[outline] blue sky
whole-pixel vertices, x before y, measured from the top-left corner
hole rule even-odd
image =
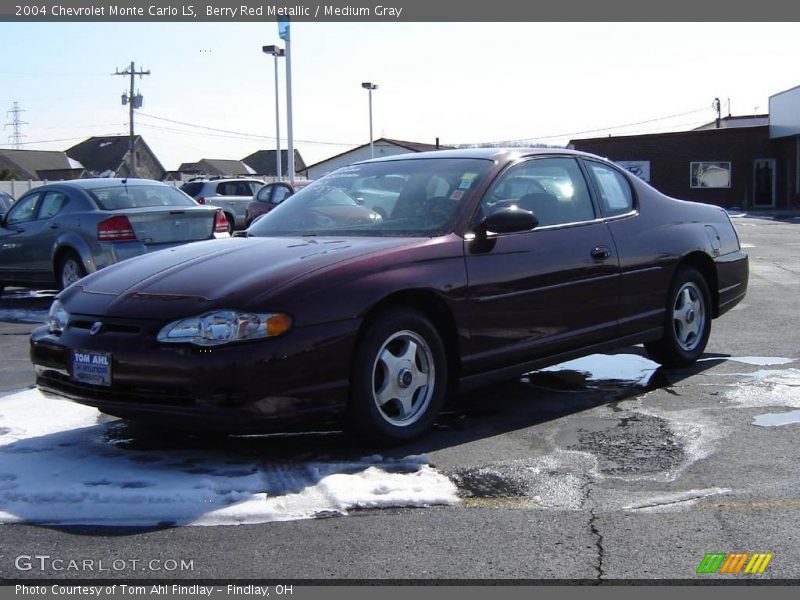
[[[800,84],[800,75],[788,66],[800,53],[797,23],[608,24],[604,23],[292,23],[294,143],[309,164],[368,141],[367,95],[360,82],[373,81],[380,86],[374,93],[374,132],[380,136],[432,143],[437,136],[445,144],[527,139],[561,144],[582,132],[682,114],[670,119],[583,134],[587,136],[685,129],[713,119],[712,100],[719,96],[725,113],[729,97],[733,114],[768,112],[768,96]],[[65,149],[90,135],[127,134],[127,109],[119,103],[128,79],[110,75],[133,61],[153,74],[136,82],[145,99],[137,127],[167,168],[202,158],[240,158],[256,150],[274,148],[274,86],[272,58],[261,53],[261,45],[279,43],[276,23],[5,23],[0,24],[7,59],[0,68],[0,109],[8,110],[16,100],[25,111],[23,132],[29,149]],[[245,136],[198,129],[154,117],[249,134]],[[281,90],[281,110],[285,112],[285,92]],[[286,124],[283,116],[281,130],[285,142]]]

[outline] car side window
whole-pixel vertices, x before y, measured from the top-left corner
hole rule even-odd
[[[588,162],[589,167],[595,179],[600,195],[599,201],[603,212],[605,216],[613,216],[628,213],[633,209],[633,193],[629,182],[624,175],[612,168],[596,162]]]
[[[12,225],[32,221],[35,215],[37,204],[41,195],[40,193],[35,193],[24,197],[15,203],[9,211],[6,218],[6,225]]]
[[[38,219],[50,219],[60,212],[62,208],[66,205],[68,198],[64,193],[56,191],[51,191],[46,193],[40,204],[38,212]]]
[[[254,193],[250,183],[246,182],[238,182],[235,181],[231,182],[224,182],[217,185],[217,194],[224,196],[252,196]]]
[[[271,203],[276,205],[281,203],[287,198],[292,195],[291,190],[285,186],[281,185],[280,186],[276,186],[272,197]]]
[[[253,195],[257,193],[264,185],[263,183],[252,182],[248,184],[248,188],[250,189],[249,195]]]
[[[482,215],[487,216],[500,209],[513,206],[533,212],[539,222],[539,227],[591,221],[596,217],[586,182],[577,161],[571,158],[533,158],[512,166],[501,175],[484,197],[481,204]]]

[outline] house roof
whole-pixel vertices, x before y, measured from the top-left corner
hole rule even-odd
[[[220,159],[204,159],[194,162],[182,163],[179,167],[178,172],[195,173],[210,175],[233,176],[238,175],[248,175],[253,174],[253,170],[248,167],[244,162],[236,160]]]
[[[74,168],[65,152],[57,151],[24,150],[6,149],[0,149],[0,166],[14,170],[23,179],[35,180],[40,178],[39,171],[66,169]]]
[[[440,150],[453,149],[453,147],[449,146],[430,144],[407,141],[381,137],[377,139],[373,140],[373,145],[383,143],[394,145],[413,152],[420,152]],[[309,170],[331,160],[345,155],[363,148],[369,147],[369,143],[350,149],[346,151],[332,156],[311,165],[306,166],[305,168],[295,170]]]
[[[103,136],[101,137],[92,137],[66,150],[68,156],[81,162],[87,169],[99,173],[109,171],[116,172],[123,163],[129,147],[129,136]],[[142,136],[135,136],[135,142],[139,141]]]
[[[123,165],[128,151],[130,136],[96,136],[88,139],[66,150],[68,156],[79,161],[88,170],[98,174],[108,172],[117,173]],[[133,138],[138,150],[143,148],[150,156],[162,174],[165,170],[155,155],[141,136],[137,135]]]
[[[730,132],[730,135],[735,135],[735,130],[744,129],[751,129],[755,130],[762,129],[768,131],[768,124],[758,125],[751,124],[734,127],[717,128],[705,129],[696,129],[680,131],[640,134],[596,137],[590,138],[575,138],[570,140],[566,147],[569,148],[574,148],[582,143],[601,143],[605,144],[610,143],[614,144],[619,143],[623,144],[627,141],[634,140],[662,139],[670,137],[693,136],[704,136],[723,135],[723,132]]]
[[[759,114],[757,115],[728,116],[720,119],[718,128],[716,120],[694,128],[694,130],[725,129],[734,128],[760,126],[769,125],[769,114]]]
[[[380,138],[373,143],[380,141],[384,141],[410,150],[416,152],[432,151],[446,149],[452,149],[451,146],[438,145],[434,144],[422,143],[386,138]]]
[[[242,159],[245,164],[252,168],[255,173],[262,175],[275,176],[275,165],[275,150],[259,150]],[[305,170],[307,167],[298,150],[294,150],[295,171]],[[286,175],[288,171],[288,150],[282,148],[281,153],[281,165],[282,175]]]

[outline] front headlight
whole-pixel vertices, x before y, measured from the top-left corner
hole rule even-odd
[[[226,310],[209,313],[172,322],[162,328],[157,337],[158,341],[164,343],[189,343],[200,346],[215,346],[232,342],[279,336],[290,329],[292,321],[288,315],[280,313],[248,313]]]
[[[52,333],[61,334],[68,324],[69,318],[69,314],[60,301],[56,299],[51,305],[49,312],[47,321],[49,332]]]

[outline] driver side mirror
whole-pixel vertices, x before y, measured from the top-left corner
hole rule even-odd
[[[475,229],[476,236],[485,238],[488,232],[492,232],[497,234],[523,232],[531,230],[538,226],[539,222],[533,212],[519,208],[515,206],[502,208],[488,215]]]

